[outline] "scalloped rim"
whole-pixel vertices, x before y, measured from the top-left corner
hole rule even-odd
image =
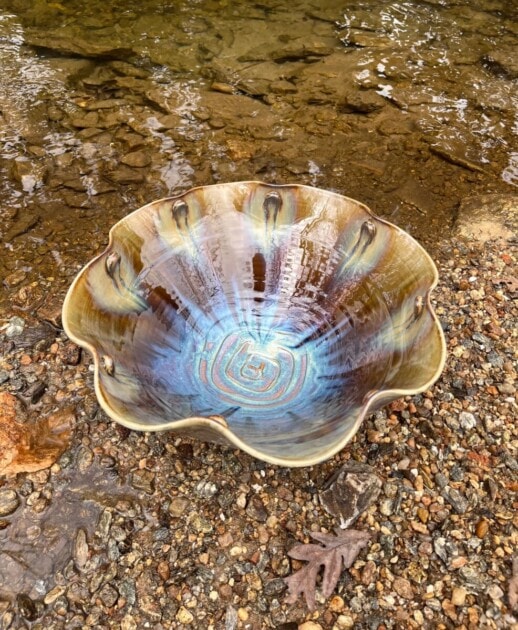
[[[92,265],[109,251],[113,244],[115,231],[131,216],[151,206],[173,199],[179,199],[193,191],[209,187],[211,185],[194,187],[178,195],[162,198],[140,207],[113,225],[109,232],[108,246],[79,271],[68,291],[63,304],[62,313],[62,320],[65,333],[73,342],[89,351],[94,358],[94,385],[97,398],[106,414],[120,424],[132,430],[155,432],[159,431],[204,428],[219,434],[228,442],[258,459],[276,465],[290,467],[303,467],[315,465],[333,457],[353,438],[365,418],[376,405],[378,400],[389,396],[395,399],[405,396],[412,396],[427,390],[440,376],[444,368],[447,354],[444,333],[430,301],[430,295],[437,285],[439,278],[436,265],[426,250],[409,234],[397,226],[377,216],[363,203],[351,198],[329,190],[319,189],[327,193],[353,202],[361,206],[371,218],[405,235],[424,253],[434,274],[434,279],[426,293],[426,309],[430,315],[439,334],[442,348],[440,361],[432,378],[418,388],[410,389],[383,389],[373,395],[366,395],[367,399],[355,423],[344,435],[342,439],[326,450],[312,457],[297,459],[274,457],[255,449],[235,435],[228,427],[223,425],[218,417],[191,417],[180,420],[169,421],[159,425],[144,427],[121,416],[112,409],[101,390],[99,381],[100,361],[98,352],[91,344],[76,336],[70,331],[67,320],[67,315],[74,292],[75,286]],[[278,185],[253,180],[217,184],[213,186],[261,185],[273,188],[294,188],[315,190],[315,187],[298,184],[286,184]]]

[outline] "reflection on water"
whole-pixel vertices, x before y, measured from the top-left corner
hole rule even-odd
[[[518,73],[514,52],[517,26],[510,3],[503,0],[484,0],[475,8],[471,2],[346,0],[247,3],[237,6],[224,0],[205,2],[40,2],[7,0],[0,11],[0,164],[2,236],[6,247],[0,256],[0,273],[11,295],[20,290],[13,272],[21,267],[28,270],[27,280],[63,293],[76,268],[103,247],[110,224],[145,202],[194,186],[221,181],[257,179],[314,184],[360,199],[423,239],[450,225],[459,201],[472,194],[511,192],[516,184],[516,97],[513,91]]]

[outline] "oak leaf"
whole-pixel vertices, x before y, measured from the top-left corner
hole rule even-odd
[[[309,610],[315,610],[315,598],[317,582],[317,577],[322,566],[324,570],[321,587],[321,591],[324,597],[330,597],[344,569],[352,565],[362,548],[366,546],[371,537],[369,533],[353,529],[347,530],[335,529],[336,534],[328,533],[312,533],[311,537],[324,545],[310,544],[296,544],[287,554],[292,558],[309,562],[309,563],[284,580],[288,586],[288,595],[285,603],[294,604],[300,594],[304,595]]]

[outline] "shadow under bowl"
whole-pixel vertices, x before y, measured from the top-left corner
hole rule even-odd
[[[354,436],[366,414],[394,399],[426,390],[440,375],[446,357],[443,335],[428,298],[437,281],[437,270],[425,250],[403,230],[373,215],[365,205],[334,193],[300,185],[275,186],[256,182],[240,182],[195,188],[179,196],[155,201],[128,215],[111,229],[108,248],[81,271],[69,290],[63,308],[63,324],[68,337],[94,354],[96,395],[107,414],[132,430],[175,430],[200,439],[231,443],[262,460],[286,466],[309,466],[332,456]]]

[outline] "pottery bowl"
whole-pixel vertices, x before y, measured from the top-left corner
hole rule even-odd
[[[311,465],[334,455],[354,436],[366,414],[396,398],[425,390],[437,379],[443,367],[445,352],[443,335],[428,298],[437,281],[437,270],[425,250],[403,230],[373,215],[365,205],[335,193],[299,185],[274,186],[252,181],[198,187],[179,196],[155,201],[126,216],[111,229],[108,248],[81,271],[68,291],[63,310],[64,329],[71,339],[91,352],[95,361],[95,388],[100,403],[109,416],[131,429],[154,431],[168,429],[207,440],[231,443],[265,461],[290,466]]]

